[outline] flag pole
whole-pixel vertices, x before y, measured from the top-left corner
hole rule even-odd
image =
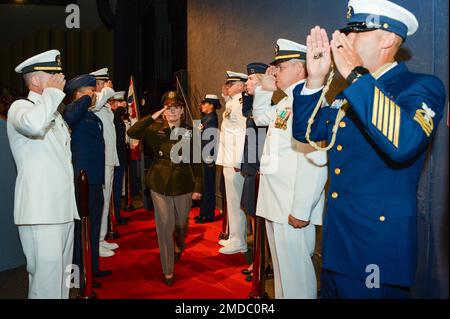
[[[139,145],[140,145],[140,153],[139,172],[141,188],[141,192],[143,201],[143,205],[146,210],[152,209],[151,208],[151,206],[147,197],[145,193],[146,186],[145,183],[145,164],[144,149],[142,141],[141,141]],[[141,118],[140,113],[140,105],[138,102],[135,83],[134,78],[135,77],[131,76],[131,80],[133,92],[133,99],[135,106],[136,111],[136,115],[138,122]]]

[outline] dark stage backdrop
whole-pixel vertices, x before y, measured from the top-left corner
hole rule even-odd
[[[10,150],[6,130],[6,121],[0,115],[0,166],[1,170],[0,175],[0,258],[0,272],[23,265],[25,262],[25,258],[22,252],[22,248],[20,243],[17,226],[14,223],[13,206],[14,208],[14,191],[16,175],[16,169],[13,157]]]
[[[327,29],[330,33],[344,25],[347,8],[347,0],[284,0],[280,2],[269,0],[247,1],[235,0],[212,1],[208,0],[190,0],[188,4],[188,82],[191,105],[197,105],[202,95],[207,93],[220,95],[226,69],[245,73],[246,64],[253,61],[270,62],[273,58],[276,39],[285,38],[304,44],[311,27],[319,24]],[[412,293],[413,297],[448,298],[448,146],[448,128],[446,124],[447,115],[446,111],[425,167],[418,194],[419,256],[416,283]],[[443,80],[448,90],[448,0],[421,1],[417,0],[393,0],[408,8],[416,14],[420,23],[420,30],[406,42],[402,56],[412,71],[434,74]]]

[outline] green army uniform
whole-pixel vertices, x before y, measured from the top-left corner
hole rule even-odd
[[[154,151],[154,160],[145,179],[147,187],[151,190],[152,199],[155,209],[155,220],[163,274],[169,276],[174,273],[174,261],[180,259],[185,247],[185,240],[187,229],[189,212],[192,206],[192,193],[202,193],[202,168],[201,163],[193,163],[193,151],[202,148],[194,148],[192,128],[182,123],[179,128],[170,128],[167,122],[156,122],[150,115],[137,122],[129,129],[127,134],[132,138],[142,140]],[[163,279],[167,285],[173,285],[173,276],[172,279]],[[174,136],[172,141],[170,135]],[[174,245],[176,243],[177,252]]]
[[[202,193],[202,170],[201,163],[192,163],[193,143],[192,132],[192,128],[181,122],[180,128],[186,129],[187,134],[180,135],[177,140],[170,140],[171,129],[166,121],[162,123],[155,121],[150,115],[142,119],[136,123],[129,129],[127,133],[131,138],[143,140],[152,149],[154,154],[154,161],[145,179],[147,187],[156,192],[168,196],[174,196],[187,193]],[[188,160],[183,159],[180,163],[174,163],[171,159],[171,150],[180,140],[190,143],[190,151],[191,155]]]

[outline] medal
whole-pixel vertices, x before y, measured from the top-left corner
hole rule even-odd
[[[227,108],[223,115],[224,118],[229,119],[230,119],[231,112],[232,112],[231,108]]]
[[[278,111],[274,126],[276,127],[274,128],[286,130],[287,128],[287,121],[289,120],[291,113],[291,111],[284,110],[282,111]]]

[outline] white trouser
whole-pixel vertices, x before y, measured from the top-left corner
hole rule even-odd
[[[106,165],[105,168],[105,182],[103,190],[104,199],[104,203],[101,222],[100,241],[104,240],[108,230],[109,213],[112,191],[114,175],[114,166],[110,166]]]
[[[234,168],[224,167],[223,170],[226,193],[226,197],[228,214],[230,247],[240,247],[245,248],[247,247],[246,226],[246,215],[241,209],[240,205],[244,182],[244,178],[240,172],[235,172]]]
[[[269,245],[271,252],[274,274],[275,299],[317,299],[317,288],[316,277],[313,263],[311,258],[314,252],[315,244],[315,226],[311,224],[304,228],[300,229],[296,229],[287,224],[279,224],[266,220],[266,226]]]
[[[45,225],[27,225],[18,227],[23,250],[27,261],[27,269],[29,276],[29,284],[28,299],[69,299],[69,294],[73,254],[74,236],[74,222],[68,222],[70,223]]]

